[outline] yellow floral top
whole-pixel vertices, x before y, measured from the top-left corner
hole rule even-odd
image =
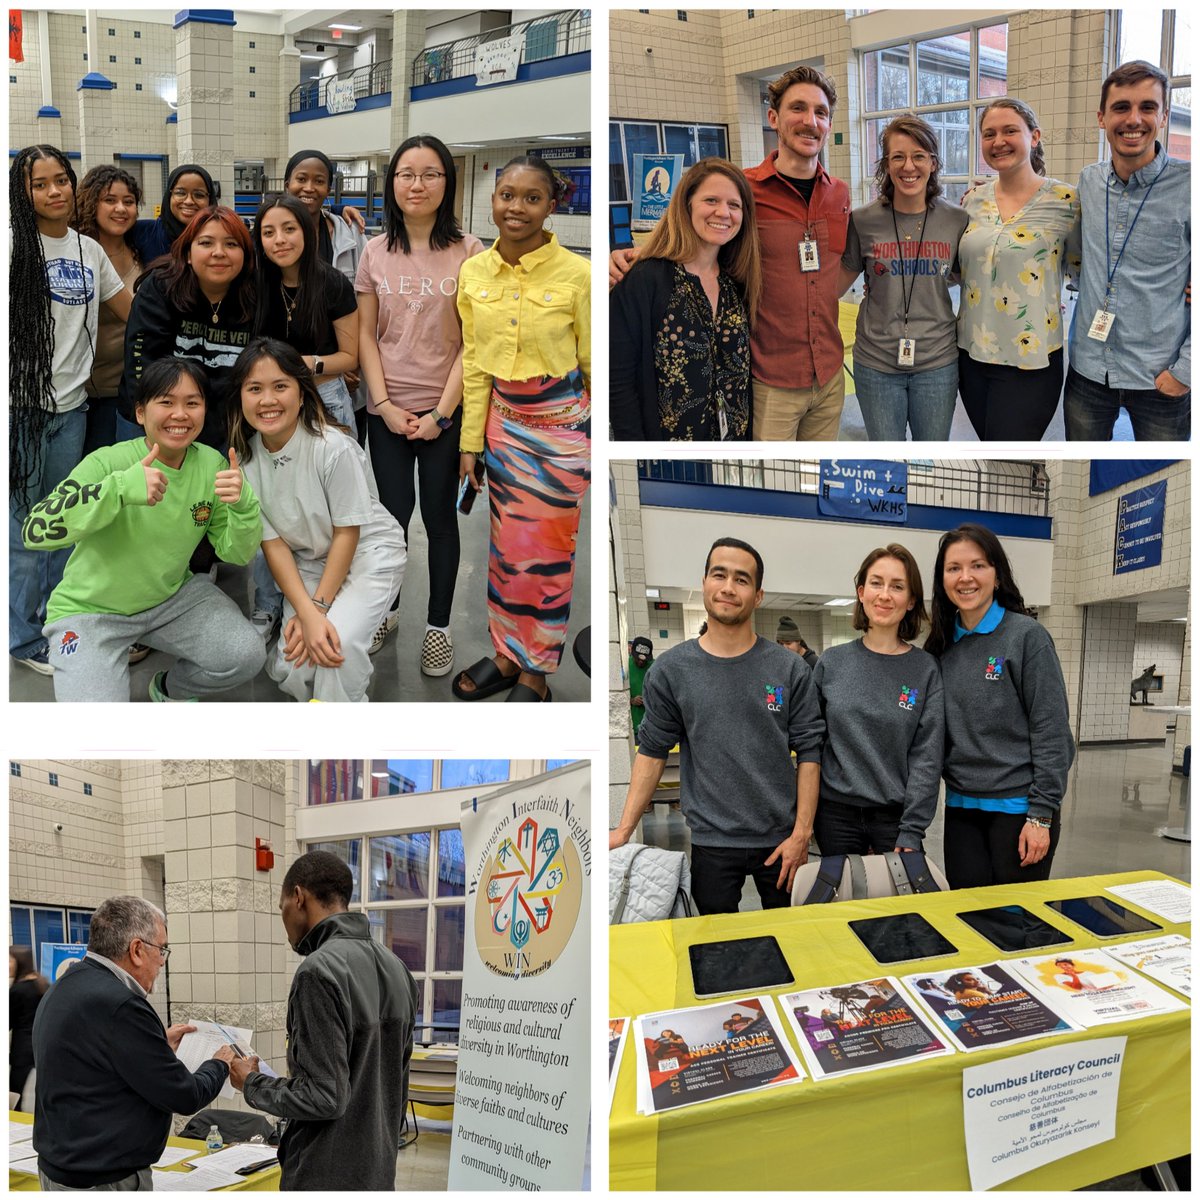
[[[961,201],[970,219],[959,244],[962,283],[958,319],[958,345],[976,361],[1028,369],[1046,368],[1050,353],[1061,348],[1064,340],[1062,294],[1064,271],[1078,272],[1078,258],[1067,261],[1066,241],[1081,219],[1077,189],[1048,178],[1023,208],[1008,221],[1002,220],[995,199],[995,180],[971,189]]]
[[[563,378],[578,366],[590,391],[590,265],[588,260],[563,248],[552,233],[547,244],[522,257],[515,268],[503,260],[495,246],[465,261],[459,275],[457,302],[462,322],[464,383],[463,418],[460,445],[463,452],[479,453],[483,449],[484,433],[493,380],[513,382],[543,377]]]

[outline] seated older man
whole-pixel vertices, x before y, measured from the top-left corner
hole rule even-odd
[[[160,1157],[169,1135],[172,1113],[190,1114],[213,1102],[225,1083],[234,1052],[226,1045],[192,1074],[174,1054],[183,1036],[196,1026],[175,1024],[166,1030],[147,998],[169,953],[164,913],[144,899],[125,895],[104,901],[92,916],[87,954],[53,985],[40,1003],[32,1032],[37,1075],[33,1145],[38,1154],[41,1190],[152,1190],[151,1165]]]

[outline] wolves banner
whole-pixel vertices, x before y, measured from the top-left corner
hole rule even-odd
[[[584,761],[465,802],[460,824],[468,873],[461,1023],[449,1181],[450,1190],[578,1190],[582,1184],[589,1116],[590,1078],[589,942],[591,854],[590,831],[590,764]]]

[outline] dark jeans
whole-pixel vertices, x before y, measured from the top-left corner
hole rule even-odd
[[[822,855],[863,854],[873,851],[880,854],[893,851],[896,846],[903,809],[901,804],[874,805],[861,807],[821,797],[814,817],[814,833]]]
[[[1190,391],[1179,397],[1169,397],[1156,389],[1142,390],[1113,388],[1086,378],[1071,368],[1068,372],[1064,401],[1067,440],[1107,441],[1112,439],[1114,427],[1122,406],[1128,411],[1135,438],[1139,440],[1184,441],[1190,439]]]
[[[1056,412],[1063,386],[1063,353],[1060,348],[1049,355],[1049,366],[1040,369],[1023,370],[1016,367],[978,362],[971,358],[968,351],[959,349],[959,392],[975,432],[981,440],[1041,440]]]
[[[753,849],[697,846],[693,844],[691,851],[692,893],[699,915],[737,912],[746,876],[753,876],[764,909],[787,907],[790,903],[790,891],[776,887],[780,872],[779,860],[768,867],[764,865],[774,850],[774,846]]]
[[[116,424],[117,414],[117,398],[113,396],[88,399],[85,439],[82,452],[85,457],[94,450],[113,445],[117,440]]]
[[[409,523],[419,495],[421,516],[428,543],[429,593],[428,624],[443,628],[449,625],[460,556],[460,539],[456,506],[462,406],[455,412],[452,426],[430,441],[408,439],[391,432],[382,418],[371,414],[367,419],[370,454],[381,502],[403,527],[407,544]]]
[[[1050,831],[1050,846],[1046,857],[1038,863],[1021,868],[1017,841],[1025,822],[1024,814],[1009,814],[947,806],[945,810],[944,833],[945,872],[951,889],[1048,880],[1060,833],[1060,817],[1056,813]]]

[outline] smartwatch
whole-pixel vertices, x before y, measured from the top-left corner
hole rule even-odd
[[[324,360],[318,356],[314,355],[314,364],[313,369],[314,375],[322,375],[324,371]]]
[[[453,416],[442,416],[435,407],[432,413],[439,428],[444,431],[450,428],[453,423]]]

